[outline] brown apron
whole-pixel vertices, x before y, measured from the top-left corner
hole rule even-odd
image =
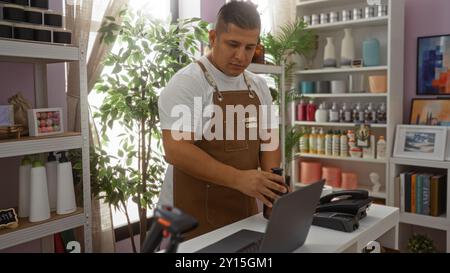
[[[198,62],[209,84],[214,88],[213,103],[221,108],[223,112],[223,140],[215,140],[209,141],[204,138],[193,143],[198,147],[220,162],[241,170],[258,169],[260,160],[260,141],[258,132],[259,118],[259,108],[260,102],[255,92],[248,83],[246,76],[243,74],[248,90],[219,91],[216,84],[202,63]],[[173,184],[174,206],[198,219],[199,224],[196,229],[186,234],[185,238],[189,239],[253,215],[258,212],[255,198],[247,196],[239,191],[212,183],[200,180],[189,175],[174,166],[174,179]],[[241,105],[245,107],[249,105],[256,105],[256,117],[250,117],[247,112],[244,120],[237,120],[237,114],[233,117],[235,136],[232,140],[226,140],[226,105]],[[237,140],[237,130],[239,122],[245,122],[245,140]],[[256,130],[251,133],[258,135],[255,141],[249,139],[251,130]]]

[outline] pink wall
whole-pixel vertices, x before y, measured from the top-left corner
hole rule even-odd
[[[217,0],[213,1],[209,0],[202,0],[201,3],[201,18],[206,21],[213,23],[215,22],[217,13],[222,5],[225,3],[225,0]]]
[[[417,37],[444,34],[450,34],[450,0],[406,0],[405,15],[405,56],[404,73],[405,77],[404,82],[404,123],[409,123],[409,120],[411,99],[416,97],[416,71]]]

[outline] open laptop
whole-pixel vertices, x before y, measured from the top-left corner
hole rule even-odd
[[[269,222],[267,224],[265,233],[244,229],[230,235],[219,241],[197,251],[197,253],[253,253],[261,252],[265,253],[270,252],[292,252],[303,245],[307,237],[313,218],[325,181],[321,180],[317,182],[280,197],[274,204]]]

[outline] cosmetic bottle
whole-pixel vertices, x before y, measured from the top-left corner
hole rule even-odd
[[[76,209],[76,203],[75,196],[73,179],[72,168],[71,162],[67,158],[65,152],[58,152],[61,156],[58,164],[57,165],[57,214],[66,214],[74,212]]]
[[[18,217],[29,217],[30,199],[30,179],[31,167],[32,167],[30,158],[26,155],[22,160],[19,169],[19,192]]]
[[[53,152],[50,152],[48,156],[47,161],[45,164],[47,178],[47,182],[50,206],[51,211],[55,211],[57,207],[57,162]]]
[[[46,170],[43,163],[39,160],[34,160],[32,166],[30,176],[30,205],[29,222],[39,222],[50,218],[50,208],[48,194],[47,181]]]

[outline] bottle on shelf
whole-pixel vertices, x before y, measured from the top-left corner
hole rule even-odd
[[[339,122],[340,118],[339,117],[339,111],[336,102],[333,102],[332,107],[329,111],[329,121],[332,122]]]
[[[323,128],[321,128],[320,127],[319,132],[317,135],[317,153],[321,155],[325,155],[325,134]]]
[[[355,109],[354,110],[354,122],[357,123],[364,123],[365,117],[365,113],[363,108],[360,102],[358,102]]]
[[[365,113],[364,117],[365,123],[376,123],[376,118],[377,114],[373,106],[372,102],[370,102],[366,110],[365,109]]]
[[[263,214],[264,218],[269,219],[270,219],[272,208],[265,205],[263,207]],[[272,173],[282,176],[283,176],[283,169],[281,168],[273,168],[271,169]],[[282,185],[286,187],[286,192],[284,193],[276,191],[273,192],[280,196],[287,194],[289,191],[289,186],[285,184]],[[273,203],[274,200],[273,200],[269,198],[269,200]]]
[[[58,152],[61,156],[58,164],[57,165],[57,214],[66,214],[74,212],[76,209],[76,204],[74,186],[73,180],[72,167],[71,163],[66,156],[65,152]]]
[[[30,201],[29,222],[37,222],[46,220],[50,218],[50,207],[48,193],[47,180],[46,171],[44,165],[41,161],[36,159],[32,165],[30,176]]]
[[[317,109],[317,106],[315,105],[313,100],[310,100],[308,105],[307,106],[307,110],[306,117],[307,121],[315,121],[315,113]]]
[[[32,164],[31,166],[31,159],[26,155],[22,160],[19,169],[19,192],[18,217],[29,217],[30,201],[30,177]]]
[[[307,106],[306,102],[302,99],[301,99],[299,104],[297,104],[297,120],[300,121],[305,121],[307,120],[306,116],[307,110]]]
[[[386,157],[386,142],[384,138],[384,136],[379,136],[379,138],[377,142],[376,149],[376,155],[377,159],[385,159]]]
[[[311,132],[309,135],[309,149],[311,154],[317,154],[317,138],[316,131],[315,127],[312,127]]]
[[[364,158],[371,159],[375,159],[376,153],[375,155],[376,147],[376,139],[373,133],[371,133],[370,136],[369,147],[367,147],[363,148],[363,152],[362,157]]]
[[[316,110],[315,115],[315,121],[318,122],[328,122],[328,118],[329,114],[327,109],[326,108],[326,103],[324,102],[320,104],[319,109]]]
[[[335,131],[333,134],[332,141],[332,156],[333,156],[337,157],[340,156],[340,135],[339,131]]]
[[[345,130],[343,130],[341,131],[340,140],[340,156],[343,157],[348,157],[348,139]]]
[[[333,145],[332,147],[333,139],[333,134],[332,130],[328,130],[327,134],[325,136],[325,155],[330,156],[334,155],[333,154]]]
[[[304,133],[300,136],[299,143],[299,147],[300,153],[309,153],[310,149],[309,148],[309,135],[306,129],[307,128],[302,127],[302,132]]]
[[[385,124],[386,122],[387,117],[386,114],[386,106],[384,102],[380,105],[380,106],[378,110],[377,111],[377,118],[376,118],[378,123]]]
[[[45,164],[45,167],[47,176],[47,180],[49,199],[50,207],[51,211],[55,211],[57,207],[57,162],[53,152],[50,152],[48,156],[47,161]]]
[[[347,103],[344,103],[342,108],[341,111],[341,122],[351,123],[353,121],[352,116],[352,111],[350,107],[348,107]]]

